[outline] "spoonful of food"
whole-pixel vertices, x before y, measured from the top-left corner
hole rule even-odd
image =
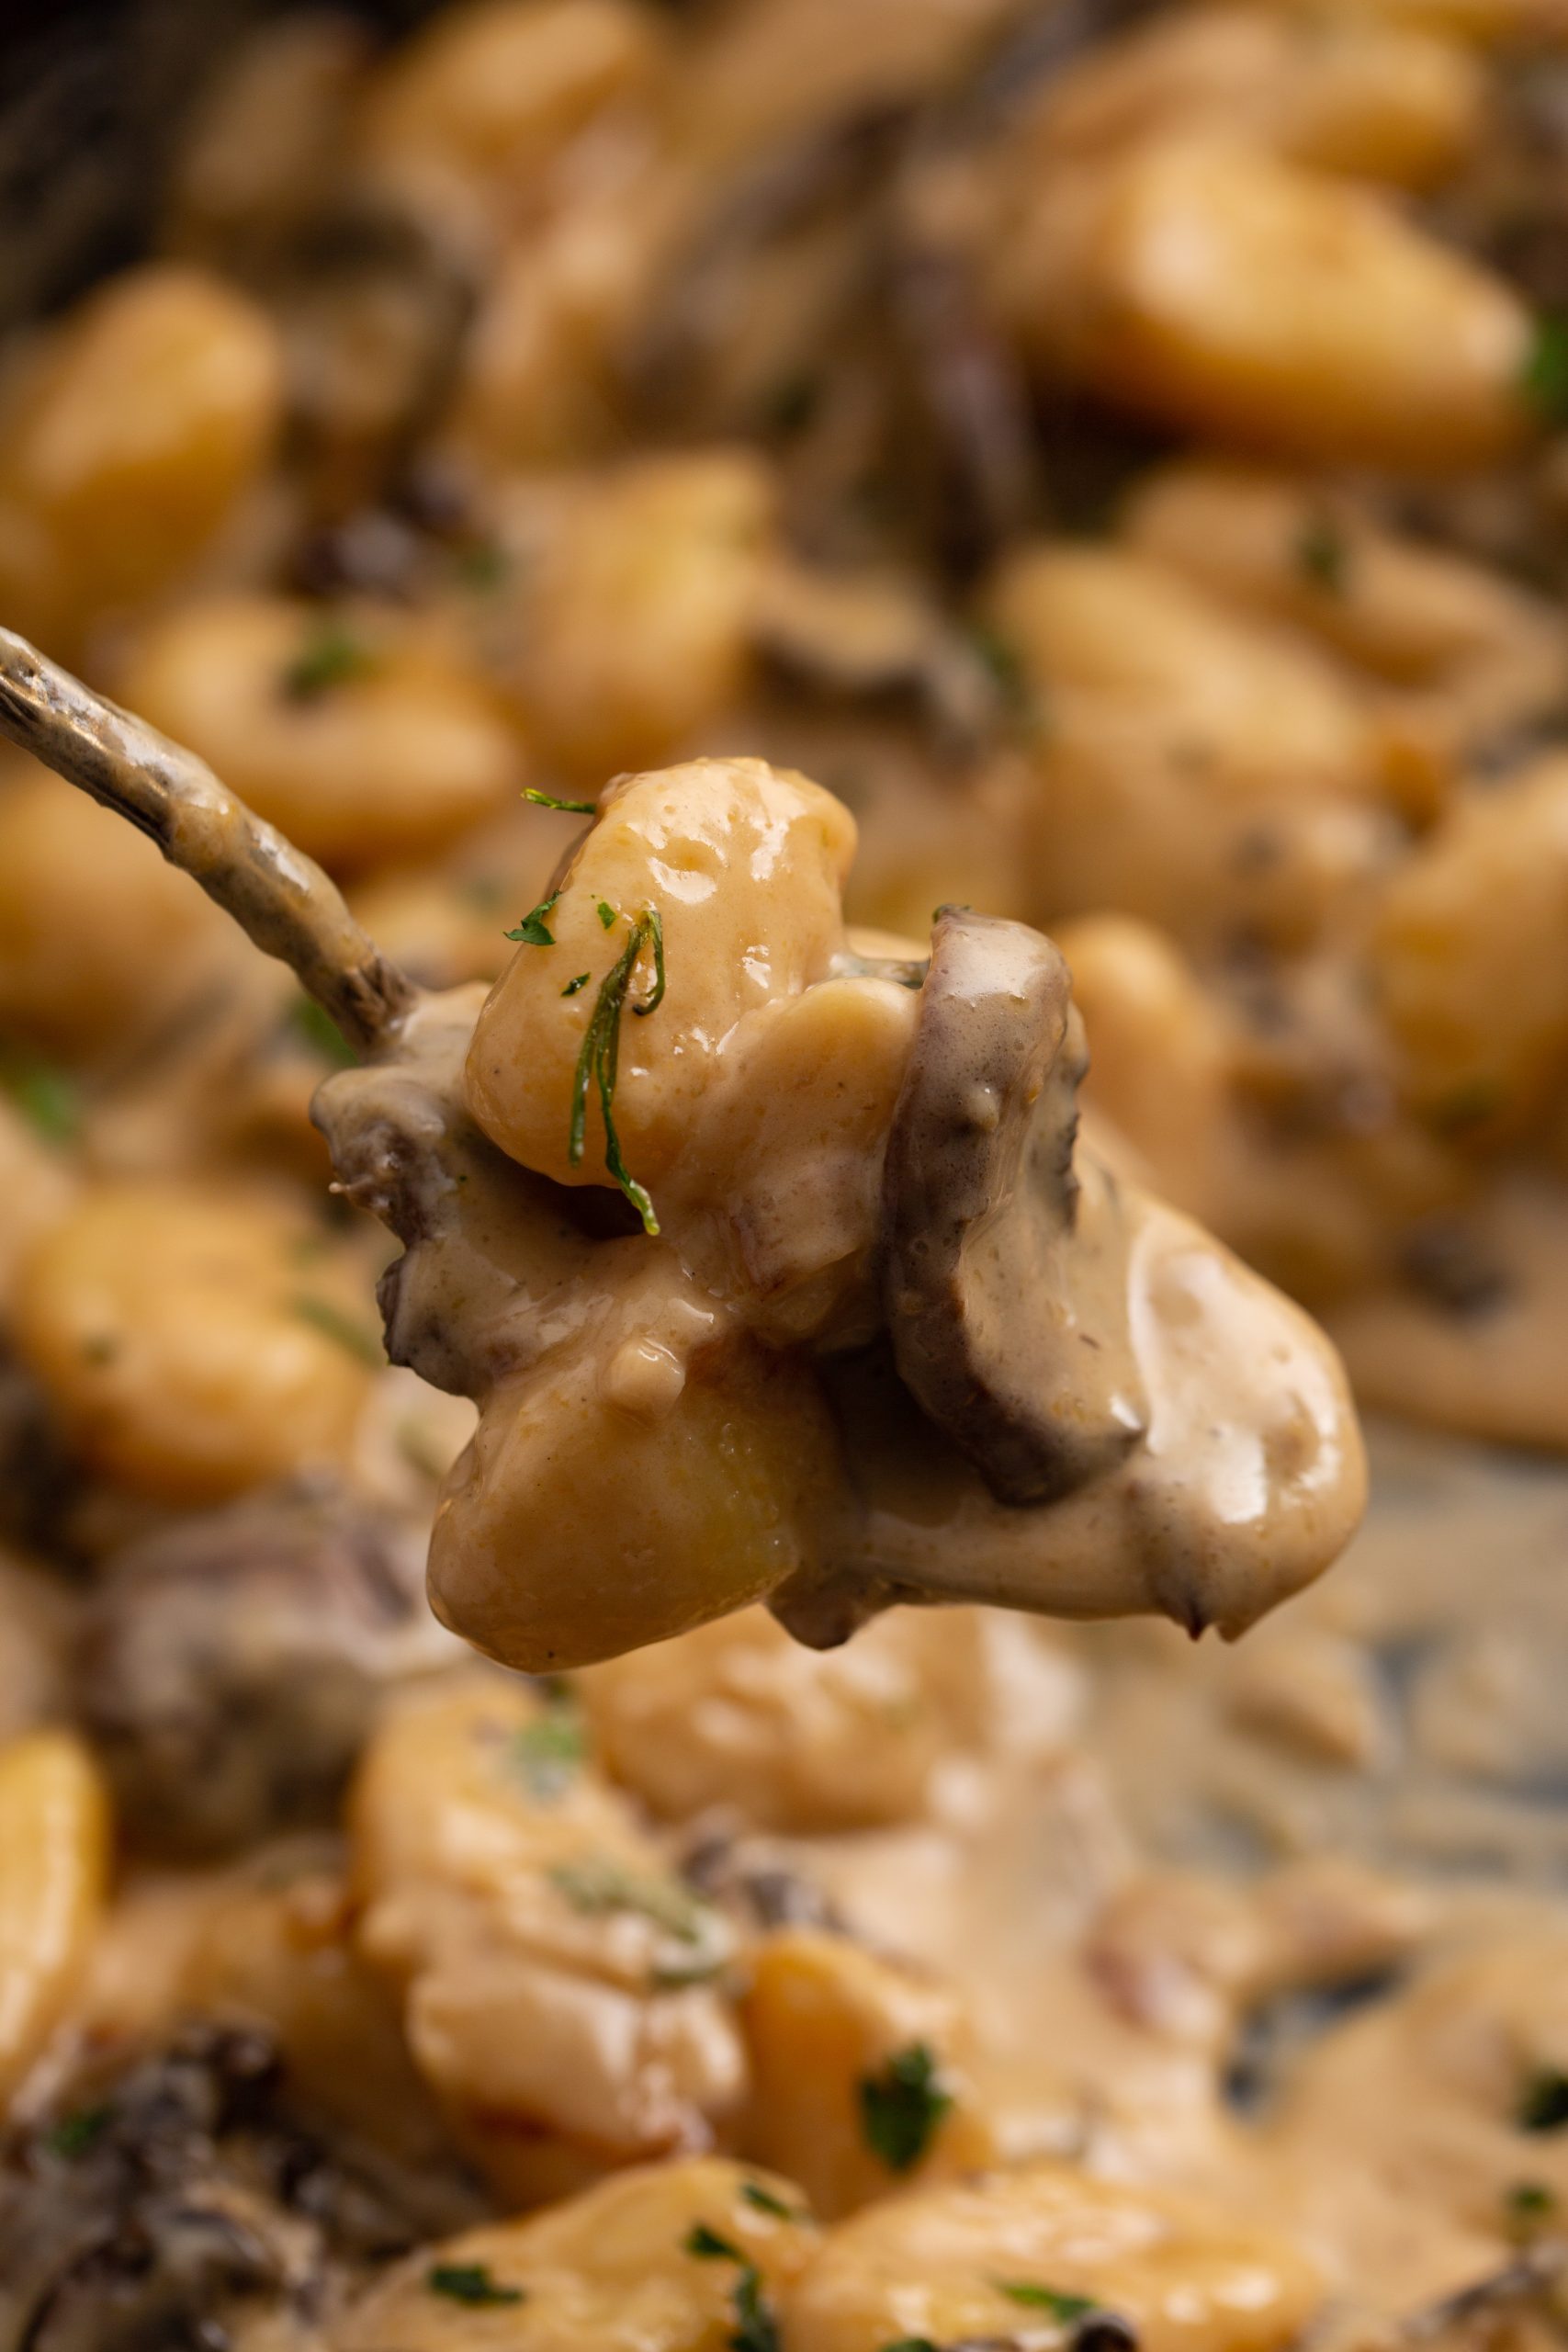
[[[613,780],[592,803],[562,803],[592,820],[544,899],[509,932],[515,953],[494,987],[421,993],[356,925],[331,881],[194,759],[0,630],[0,730],[145,831],[322,1004],[363,1058],[323,1081],[313,1104],[343,1193],[383,1220],[404,1247],[380,1285],[389,1355],[479,1407],[476,1434],[446,1482],[432,1534],[429,1585],[437,1615],[480,1649],[529,1672],[582,1666],[762,1600],[801,1640],[827,1645],[891,1602],[967,1600],[1077,1618],[1156,1611],[1233,1636],[1332,1563],[1359,1518],[1365,1464],[1334,1350],[1306,1317],[1188,1219],[1145,1194],[1115,1136],[1080,1135],[1076,1095],[1088,1062],[1066,963],[1042,934],[957,907],[938,910],[930,947],[852,933],[842,916],[854,821],[830,793],[756,759],[709,759]]]

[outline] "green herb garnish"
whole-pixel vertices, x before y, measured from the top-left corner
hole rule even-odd
[[[1012,643],[989,625],[978,624],[970,628],[971,644],[989,673],[1003,699],[1016,717],[1032,715],[1033,698],[1021,658]]]
[[[57,1147],[72,1144],[79,1134],[84,1114],[81,1094],[73,1080],[58,1067],[34,1056],[7,1056],[0,1068],[0,1085],[16,1108],[43,1141]]]
[[[694,2224],[683,2243],[685,2253],[698,2258],[721,2258],[744,2263],[747,2258],[739,2247],[701,2221]]]
[[[508,552],[494,540],[479,540],[459,550],[455,559],[455,568],[457,578],[464,586],[479,591],[492,591],[504,583],[512,569]]]
[[[805,2218],[800,2212],[761,2184],[748,2180],[741,2184],[739,2193],[742,2199],[759,2211],[775,2218],[788,2222],[798,2222]]]
[[[301,995],[289,1006],[286,1023],[300,1042],[333,1067],[345,1068],[354,1065],[357,1057],[337,1023],[324,1009],[311,998]]]
[[[501,2285],[495,2282],[487,2266],[482,2264],[446,2263],[434,2265],[425,2275],[429,2290],[471,2309],[521,2304],[525,2300],[523,2289]]]
[[[1524,2181],[1513,2185],[1505,2191],[1504,2205],[1506,2218],[1517,2236],[1527,2236],[1551,2221],[1558,2211],[1559,2200],[1554,2191],[1546,2184],[1535,2181]]]
[[[297,1294],[289,1302],[293,1312],[362,1363],[377,1370],[385,1366],[387,1361],[381,1340],[368,1327],[330,1301],[313,1294]]]
[[[899,2338],[886,2343],[878,2347],[878,2352],[942,2352],[941,2348],[930,2338],[922,2335]]]
[[[1294,555],[1297,569],[1306,582],[1328,595],[1342,596],[1348,582],[1349,551],[1341,531],[1330,516],[1319,514],[1305,521],[1295,541]]]
[[[1517,2108],[1517,2120],[1519,2130],[1534,2133],[1551,2133],[1568,2126],[1568,2073],[1550,2065],[1538,2070],[1525,2087]]]
[[[588,1747],[585,1726],[575,1707],[569,1702],[551,1705],[535,1720],[520,1728],[512,1742],[512,1756],[532,1796],[544,1803],[555,1803],[572,1783],[586,1760]]]
[[[301,649],[285,669],[282,679],[283,693],[293,702],[311,702],[336,686],[373,673],[378,665],[375,652],[340,619],[326,616],[312,627]]]
[[[733,2291],[732,2301],[737,2327],[728,2339],[728,2352],[780,2352],[780,2337],[776,2318],[767,2300],[761,2272],[750,2262],[743,2268]]]
[[[591,974],[586,971],[576,976],[564,986],[560,992],[562,998],[568,998],[581,991],[590,981]]]
[[[953,2104],[952,2095],[940,2086],[936,2062],[928,2045],[919,2041],[891,2055],[880,2075],[863,2077],[858,2086],[863,2129],[867,2143],[892,2172],[910,2170],[927,2151],[942,2115]]]
[[[575,1069],[569,1134],[569,1157],[572,1165],[580,1164],[585,1148],[588,1091],[591,1081],[596,1085],[605,1136],[605,1167],[641,1218],[645,1230],[651,1236],[659,1234],[659,1223],[650,1196],[626,1169],[614,1120],[613,1106],[617,1070],[621,1018],[637,963],[645,947],[652,950],[655,967],[654,988],[633,1010],[643,1016],[652,1012],[663,999],[665,978],[661,921],[656,910],[647,907],[633,925],[622,954],[601,984],[595,1004],[585,1029]]]
[[[613,926],[617,918],[616,910],[607,900],[600,899],[596,905],[596,912],[602,926],[607,930]]]
[[[992,2282],[1000,2293],[1025,2308],[1042,2310],[1065,2325],[1076,2323],[1099,2308],[1093,2298],[1059,2290],[1030,2281],[1009,2281],[998,2279]]]
[[[559,900],[560,893],[557,891],[539,902],[532,910],[524,916],[516,927],[503,933],[508,940],[531,945],[549,947],[555,944],[554,935],[547,927],[547,919]]]
[[[779,2336],[776,2319],[767,2301],[761,2273],[739,2246],[700,2221],[694,2224],[683,2242],[684,2250],[695,2258],[732,2260],[741,2267],[731,2297],[736,2326],[728,2339],[729,2352],[779,2352]]]
[[[1519,380],[1521,392],[1544,424],[1554,428],[1568,423],[1568,312],[1546,311],[1538,316],[1532,341]]]
[[[525,788],[521,795],[526,801],[555,811],[590,815],[597,814],[597,802],[591,800],[578,800],[564,798],[532,788]]]
[[[637,1871],[607,1856],[587,1856],[550,1867],[548,1880],[576,1910],[589,1916],[625,1912],[637,1913],[681,1942],[695,1944],[703,1939],[703,1910],[697,1900],[673,1879]]]
[[[51,2154],[67,2160],[74,2160],[91,2150],[112,2120],[112,2109],[107,2104],[82,2109],[65,2117],[44,2135],[43,2144]]]

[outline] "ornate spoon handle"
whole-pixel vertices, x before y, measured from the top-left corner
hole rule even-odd
[[[0,732],[152,838],[168,862],[186,872],[242,926],[258,948],[291,966],[305,990],[331,1015],[357,1052],[369,1052],[394,1030],[415,1001],[416,989],[355,922],[333,882],[274,828],[261,820],[197,758],[90,689],[13,632],[0,629]]]

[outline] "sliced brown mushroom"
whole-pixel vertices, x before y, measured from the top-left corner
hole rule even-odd
[[[910,1061],[888,1141],[884,1193],[888,1235],[884,1301],[898,1374],[923,1410],[974,1463],[998,1500],[1024,1506],[1052,1501],[1112,1468],[1140,1442],[1148,1409],[1126,1317],[1126,1247],[1111,1176],[1094,1168],[1097,1216],[1080,1216],[1080,1181],[1074,1163],[1077,1089],[1088,1063],[1066,965],[1050,940],[1022,925],[946,907],[939,914]]]

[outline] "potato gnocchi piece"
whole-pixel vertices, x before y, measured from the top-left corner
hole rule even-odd
[[[996,250],[996,297],[1002,315],[1039,361],[1154,419],[1247,449],[1312,462],[1382,465],[1402,470],[1457,471],[1497,461],[1528,440],[1531,424],[1522,385],[1532,334],[1529,313],[1505,282],[1409,225],[1383,197],[1221,138],[1171,138],[1146,143],[1077,174],[1043,176]],[[1445,366],[1435,379],[1429,356],[1440,349]]]
[[[784,2300],[784,2341],[805,2352],[874,2352],[913,2337],[939,2344],[1016,2339],[1025,2327],[1043,2345],[1071,2344],[1081,2326],[1110,2314],[1150,2352],[1284,2352],[1323,2304],[1324,2286],[1312,2258],[1287,2236],[1254,2231],[1195,2199],[1098,2180],[1065,2163],[1037,2160],[969,2184],[942,2184],[874,2204],[831,2233],[821,2253]]]
[[[416,199],[503,209],[598,115],[617,103],[649,94],[657,82],[664,51],[654,12],[619,0],[470,0],[443,13],[400,48],[375,74],[358,107],[355,135],[359,159],[375,177]]]
[[[117,681],[121,696],[164,731],[196,750],[264,817],[333,870],[352,870],[428,854],[497,810],[523,778],[521,750],[495,695],[459,650],[438,631],[378,612],[373,616],[272,596],[211,596],[148,624],[134,640]]]
[[[743,2143],[759,2160],[800,2180],[818,2212],[833,2220],[897,2188],[969,2173],[994,2160],[998,2150],[988,2119],[967,2072],[967,2022],[955,1992],[915,1968],[870,1951],[845,1938],[799,1928],[762,1939],[750,1959],[750,1982],[740,2010],[752,2081]]]
[[[118,818],[33,762],[15,758],[0,776],[0,1023],[41,1049],[86,1064],[111,1058],[141,1042],[220,968],[247,956],[230,925],[189,877],[172,869],[152,845]]]
[[[1549,1101],[1568,1053],[1568,759],[1553,754],[1493,792],[1461,804],[1389,880],[1378,902],[1368,954],[1371,982],[1399,1053],[1402,1084],[1412,1107],[1450,1136],[1462,1137],[1519,1127]]]
[[[790,1832],[840,1831],[910,1819],[924,1811],[933,1774],[946,1756],[975,1747],[982,1736],[987,1681],[981,1625],[972,1612],[902,1611],[873,1623],[850,1645],[822,1654],[803,1649],[762,1610],[750,1610],[586,1670],[578,1684],[605,1768],[664,1817],[679,1821],[716,1804],[735,1808],[750,1827]]]
[[[283,411],[282,361],[276,333],[252,300],[205,271],[176,263],[152,263],[122,273],[87,297],[25,357],[0,400],[0,588],[7,613],[65,650],[96,614],[160,592],[191,565],[261,475],[274,450]]]
[[[607,2352],[723,2352],[739,2342],[754,2352],[776,2339],[773,2307],[817,2251],[817,2233],[799,2189],[789,2181],[713,2157],[692,2157],[610,2179],[528,2221],[499,2222],[467,2232],[415,2256],[371,2290],[331,2335],[332,2352],[437,2352],[444,2346],[491,2344],[513,2352],[580,2352],[590,2345]]]
[[[107,1794],[90,1751],[76,1736],[60,1729],[26,1733],[0,1748],[0,2103],[14,2096],[60,2020],[88,1962],[107,1899],[111,1827]]]
[[[672,1874],[657,1847],[589,1764],[576,1709],[499,1679],[476,1675],[401,1702],[370,1741],[348,1804],[355,1891],[363,1907],[359,1946],[370,1964],[398,1989],[413,2059],[465,2142],[505,2195],[525,2203],[561,2194],[618,2165],[705,2148],[743,2095],[746,2065],[733,2020],[716,1984],[732,1949],[723,1920]]]
[[[348,1452],[380,1350],[367,1287],[349,1259],[325,1247],[314,1221],[268,1197],[193,1184],[131,1181],[95,1184],[36,1244],[19,1275],[15,1312],[17,1343],[73,1444],[91,1466],[136,1494],[179,1506],[218,1500],[313,1464],[340,1462]]]
[[[1021,134],[1031,163],[1078,160],[1162,135],[1213,130],[1321,169],[1419,189],[1461,166],[1483,129],[1485,86],[1481,70],[1461,47],[1431,32],[1350,11],[1321,22],[1247,6],[1221,6],[1177,9],[1104,44],[1047,82],[1042,100],[1026,113]]]
[[[1186,460],[1159,470],[1137,488],[1124,514],[1128,539],[1246,610],[1269,613],[1311,633],[1366,673],[1384,781],[1395,800],[1418,822],[1428,820],[1452,792],[1468,754],[1487,751],[1558,707],[1568,683],[1568,663],[1555,614],[1541,598],[1472,560],[1382,527],[1349,499],[1313,479],[1212,460]]]
[[[570,485],[549,506],[525,506],[515,524],[517,580],[485,616],[484,637],[532,740],[555,765],[597,788],[604,777],[667,759],[739,695],[751,666],[750,620],[773,527],[774,493],[766,465],[750,451],[720,451],[640,458]]]
[[[1349,682],[1307,643],[1233,611],[1164,566],[1130,551],[1037,547],[1018,553],[991,585],[986,609],[1000,640],[1012,650],[1046,716],[1034,752],[1033,871],[1038,908],[1050,920],[1114,908],[1160,923],[1179,935],[1209,942],[1241,925],[1296,944],[1320,929],[1388,854],[1373,731]]]

